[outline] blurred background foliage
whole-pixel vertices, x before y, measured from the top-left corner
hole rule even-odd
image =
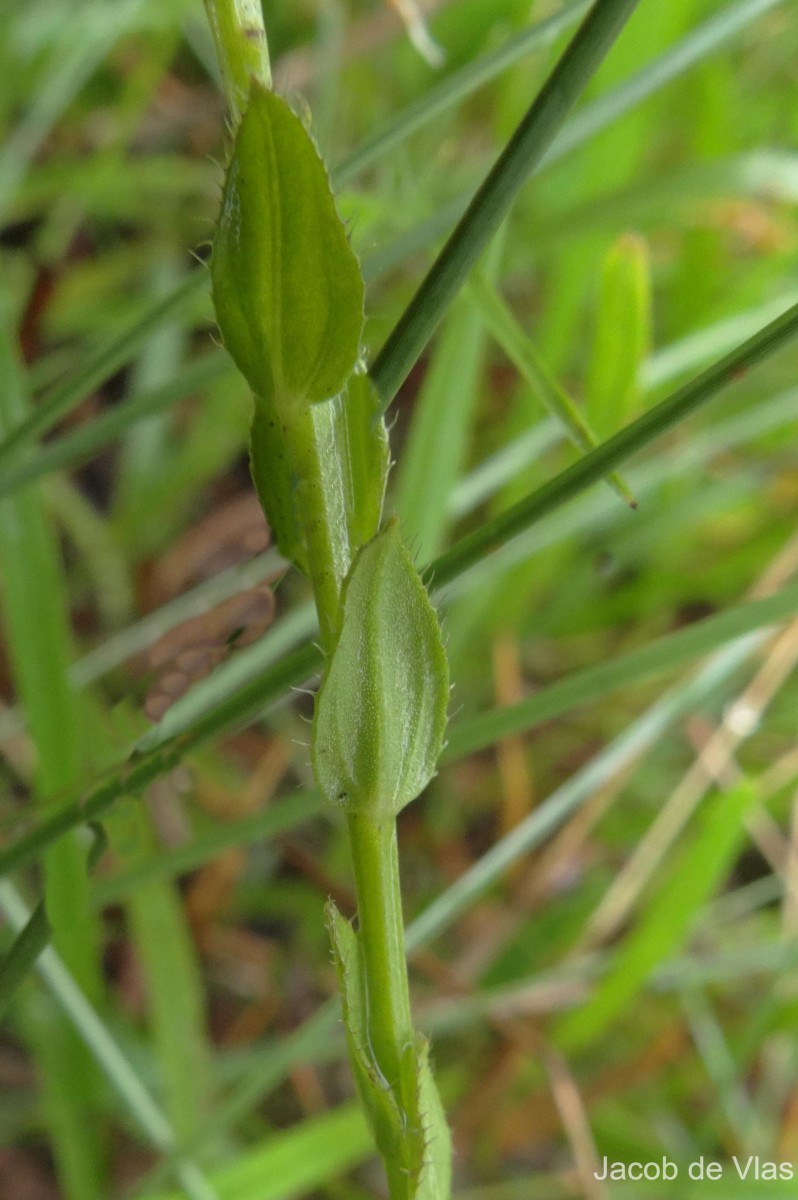
[[[623,468],[636,512],[603,483],[552,514],[449,586],[442,597],[454,682],[450,746],[440,775],[400,822],[405,895],[418,1019],[429,1032],[456,1140],[456,1195],[464,1200],[639,1196],[647,1186],[596,1182],[591,1173],[600,1159],[798,1158],[795,791],[798,626],[713,628],[713,616],[790,585],[798,569],[795,350],[786,350],[746,373],[709,406]],[[208,706],[312,632],[304,581],[282,573],[253,499],[245,454],[250,398],[214,337],[204,266],[220,191],[227,125],[200,0],[6,0],[0,18],[1,429],[29,431],[0,454],[2,838],[10,847],[36,814],[83,793],[183,690],[168,718],[191,730]],[[110,811],[103,843],[83,832],[63,838],[0,887],[6,950],[45,889],[55,944],[11,1000],[0,1051],[0,1195],[26,1200],[188,1195],[193,1200],[376,1196],[381,1185],[345,1066],[321,906],[328,894],[352,914],[345,839],[311,792],[304,696],[291,695],[243,729],[227,728]],[[393,498],[420,562],[569,465],[576,453],[547,406],[564,393],[604,438],[798,300],[794,266],[798,233],[798,16],[779,0],[643,0],[587,94],[395,403]],[[278,88],[309,112],[369,283],[367,341],[374,352],[392,327],[454,218],[497,154],[587,5],[546,0],[451,0],[429,5],[429,30],[445,56],[434,66],[414,46],[397,12],[373,0],[270,0],[266,20]],[[266,578],[276,587],[276,618],[264,640],[245,650],[213,605]],[[168,631],[210,611],[196,628],[217,669],[193,687]],[[728,1166],[716,1198],[753,1194]],[[685,1177],[650,1194],[699,1195]],[[504,67],[479,79],[471,67],[500,53]],[[710,630],[680,655],[679,633]],[[793,1195],[794,1184],[769,1182],[766,1195]]]

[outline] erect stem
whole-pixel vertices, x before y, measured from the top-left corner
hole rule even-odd
[[[221,68],[226,95],[235,120],[243,113],[249,93],[251,79],[255,79],[265,87],[271,88],[271,74],[268,47],[260,0],[205,0],[205,5]]]
[[[281,414],[285,435],[293,455],[295,472],[299,481],[299,503],[306,536],[309,569],[320,626],[322,647],[326,652],[332,648],[337,630],[341,588],[351,562],[349,541],[339,455],[336,451],[333,400],[318,404],[288,407]]]
[[[414,1044],[406,961],[395,819],[375,820],[362,813],[350,813],[347,817],[356,886],[360,956],[364,969],[368,1007],[368,1034],[372,1052],[387,1082],[403,1100],[407,1099],[403,1094],[409,1048]]]

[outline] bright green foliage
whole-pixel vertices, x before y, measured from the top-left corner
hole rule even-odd
[[[371,1133],[359,1107],[354,1103],[344,1104],[285,1129],[280,1129],[227,1161],[212,1173],[212,1183],[218,1200],[296,1200],[326,1187],[341,1173],[365,1160],[370,1154]],[[152,1200],[185,1200],[185,1190],[156,1193]]]
[[[77,706],[68,682],[67,667],[72,651],[67,602],[58,545],[40,495],[25,490],[0,504],[0,557],[5,568],[2,575],[2,620],[13,674],[38,757],[34,779],[34,793],[41,808],[52,807],[61,789],[78,780],[82,750]],[[102,1132],[87,1119],[97,1084],[92,1062],[78,1036],[48,1008],[32,1015],[27,1031],[42,1064],[45,1111],[52,1134],[64,1194],[67,1200],[93,1200],[102,1193]],[[98,926],[89,909],[85,849],[74,835],[52,845],[44,857],[44,904],[55,944],[87,995],[97,1003],[103,992],[97,958]],[[0,296],[0,433],[15,427],[28,412],[25,375],[16,353],[11,307],[5,289]]]
[[[342,997],[349,1054],[359,1093],[389,1174],[391,1200],[437,1200],[450,1194],[451,1138],[430,1066],[426,1039],[418,1034],[403,1048],[402,1077],[392,1085],[385,1077],[375,1056],[369,1034],[369,1003],[358,936],[331,900],[327,907],[327,920]]]
[[[503,350],[514,364],[543,405],[561,424],[572,443],[583,453],[588,453],[598,445],[594,431],[569,396],[554,377],[532,343],[496,290],[484,277],[476,276],[468,287],[479,308],[481,316]],[[623,500],[633,506],[635,502],[628,486],[616,471],[607,475],[610,484]]]
[[[150,1025],[162,1072],[162,1083],[166,1112],[178,1137],[185,1140],[200,1128],[210,1106],[210,1073],[205,1031],[205,1016],[198,958],[176,887],[168,882],[152,880],[134,889],[129,898],[127,912],[140,960],[147,996]],[[149,831],[139,817],[142,844],[150,840]],[[135,863],[144,848],[137,846],[133,853],[123,856]]]
[[[583,104],[550,141],[574,88],[547,87],[530,137],[502,159],[373,372],[383,404],[415,360],[399,420],[402,532],[431,587],[445,588],[452,668],[462,708],[430,802],[405,829],[407,943],[414,952],[451,930],[442,952],[469,990],[426,1008],[445,1094],[467,1104],[492,1061],[492,1023],[553,1003],[546,1036],[565,1041],[600,1156],[656,1159],[666,1126],[696,1155],[790,1146],[788,1095],[796,1069],[792,907],[779,872],[746,884],[748,862],[723,875],[746,842],[735,793],[721,798],[710,822],[686,825],[679,848],[636,884],[616,941],[600,941],[602,893],[694,756],[682,723],[702,735],[723,712],[771,650],[766,628],[798,612],[795,582],[765,600],[741,600],[794,532],[790,423],[797,403],[789,354],[749,370],[798,331],[798,310],[764,330],[789,304],[798,182],[783,113],[795,9],[781,0],[676,0],[642,5]],[[206,980],[215,1035],[212,1112],[191,1058],[203,1033],[195,971],[170,988],[179,911],[142,892],[147,911],[125,927],[153,997],[146,1025],[128,1007],[128,972],[107,979],[114,1020],[101,1041],[90,1003],[63,1008],[110,1081],[90,1094],[33,988],[10,1010],[10,1045],[22,1044],[38,1011],[49,1027],[29,1050],[46,1103],[27,1084],[0,1113],[2,1142],[61,1162],[63,1194],[116,1196],[128,1172],[85,1151],[104,1131],[137,1134],[161,1161],[139,1194],[210,1200],[283,1200],[317,1191],[364,1200],[373,1179],[335,1177],[372,1154],[374,1124],[395,1198],[446,1195],[449,1142],[411,1018],[394,819],[320,813],[321,800],[283,784],[284,801],[229,825],[204,807],[219,790],[239,794],[258,737],[270,751],[298,734],[288,694],[332,662],[352,560],[378,533],[388,447],[370,387],[356,365],[338,394],[282,412],[258,399],[252,467],[283,550],[311,577],[323,626],[319,639],[293,580],[265,644],[241,649],[141,737],[120,743],[107,776],[58,771],[41,824],[23,806],[31,768],[5,736],[2,870],[40,861],[52,896],[49,847],[65,834],[189,759],[197,796],[158,798],[158,813],[181,815],[180,842],[126,868],[118,850],[96,878],[84,852],[78,866],[95,911],[237,846],[264,839],[255,864],[237,880],[228,919],[262,933],[279,978],[293,955],[308,955],[296,978],[324,986],[326,950],[314,881],[283,870],[270,840],[312,818],[320,868],[345,885],[344,835],[351,837],[358,923],[336,929],[354,1071],[371,1122],[353,1104],[259,1140],[258,1129],[286,1119],[284,1079],[298,1062],[317,1063],[325,1096],[335,1096],[344,1029],[334,1000],[290,1032],[286,1009],[252,1046],[225,1045],[244,981],[213,954]],[[176,269],[219,201],[208,133],[214,83],[199,77],[212,49],[196,1],[117,3],[11,0],[0,115],[14,122],[0,154],[5,223],[1,265],[25,319],[8,327],[30,365],[30,406],[16,414],[0,450],[0,496],[35,499],[26,485],[122,442],[76,482],[96,514],[48,490],[44,514],[66,547],[67,597],[36,564],[40,538],[20,537],[3,557],[3,607],[18,611],[8,651],[41,665],[47,688],[16,687],[44,768],[54,765],[82,707],[72,689],[114,671],[92,707],[93,739],[104,738],[127,680],[137,696],[141,681],[121,664],[188,605],[206,604],[206,585],[118,630],[108,601],[117,576],[96,566],[115,540],[137,581],[212,498],[228,496],[251,418],[249,392],[226,351],[197,358],[209,273],[200,268],[179,284]],[[421,257],[443,242],[501,139],[558,52],[552,44],[588,8],[602,18],[616,0],[555,0],[529,15],[530,4],[469,0],[434,16],[448,63],[436,78],[397,43],[358,55],[355,5],[264,5],[275,44],[298,52],[288,85],[309,94],[321,145],[328,147],[370,286],[368,348],[376,353],[417,283]],[[535,1063],[508,1056],[518,1069],[458,1163],[462,1192],[554,1196],[575,1176],[561,1128],[538,1140],[531,1178],[516,1155],[546,1083]],[[448,306],[532,167],[493,285],[497,297],[513,298],[515,328],[608,442],[579,460],[539,409],[532,352],[526,369],[470,294]],[[786,837],[789,829],[795,672],[735,756]],[[268,77],[258,0],[207,0],[230,106],[231,144],[253,85]],[[629,229],[656,253],[657,350],[635,369],[641,350]],[[45,933],[36,919],[2,930],[13,986],[35,958]],[[54,654],[34,596],[73,612],[81,661]],[[547,845],[532,909],[494,920],[516,898],[518,865]],[[203,115],[199,136],[174,136],[175,105],[153,105],[154,89]],[[596,481],[627,471],[641,506],[634,517]],[[85,940],[89,924],[58,904],[60,952],[79,976],[63,936]],[[585,78],[595,57],[583,36],[563,59]],[[46,955],[37,972],[61,1004],[68,990]],[[526,782],[501,740],[525,734]],[[675,1048],[679,1059],[644,1072],[650,1045]],[[732,357],[661,402],[661,395],[730,350]],[[226,734],[256,722],[244,756]],[[718,1185],[723,1195],[751,1193],[750,1179]],[[121,949],[119,918],[108,912],[105,925]],[[168,1118],[147,1099],[157,1080]],[[105,67],[100,60],[123,32],[127,39]],[[673,1197],[700,1194],[682,1176]],[[143,1079],[116,1047],[131,1045]],[[416,357],[444,317],[429,356]],[[286,932],[258,928],[265,912]],[[48,297],[40,268],[58,282]]]
[[[462,469],[483,377],[482,371],[487,339],[480,313],[469,297],[457,302],[437,341],[417,399],[397,475],[395,502],[406,535],[422,562],[429,562],[442,548],[451,519],[446,509],[446,500]]]
[[[586,1046],[601,1035],[612,1020],[618,1016],[642,987],[656,965],[677,949],[690,930],[701,907],[731,869],[745,834],[744,818],[758,799],[756,786],[747,778],[732,790],[721,793],[711,801],[702,826],[683,853],[663,886],[652,899],[634,932],[628,937],[609,971],[585,1007],[568,1013],[555,1025],[555,1035],[559,1044],[571,1051]]]
[[[250,470],[263,509],[266,515],[281,553],[307,575],[308,571],[307,554],[297,481],[287,441],[281,434],[277,415],[271,407],[262,402],[255,402],[250,439]]]
[[[395,815],[421,792],[433,775],[443,743],[449,694],[448,668],[438,618],[398,531],[398,525],[394,521],[359,553],[345,587],[341,630],[316,703],[313,732],[313,762],[317,783],[330,802],[349,811],[366,813],[376,819]]]
[[[388,437],[385,423],[379,414],[379,399],[369,376],[356,372],[350,377],[344,397],[334,402],[335,439],[342,465],[342,481],[350,547],[358,548],[370,540],[379,528],[390,461]]]
[[[615,242],[602,263],[601,282],[597,302],[593,343],[586,384],[586,402],[588,422],[601,437],[609,437],[639,412],[640,394],[637,380],[639,369],[650,348],[651,336],[651,290],[648,252],[646,242],[636,234],[624,234]]]
[[[358,359],[363,321],[363,284],[359,266],[335,207],[326,169],[305,126],[282,99],[254,84],[249,104],[239,127],[224,187],[222,208],[213,247],[212,272],[214,304],[224,343],[257,396],[280,411],[303,403],[327,400],[342,390]]]
[[[225,186],[212,263],[213,290],[217,316],[224,342],[254,391],[255,405],[251,441],[252,474],[263,506],[283,555],[314,579],[325,637],[335,619],[336,595],[351,564],[351,552],[377,533],[388,468],[387,437],[370,381],[355,370],[360,352],[364,288],[360,268],[335,207],[326,170],[308,131],[283,101],[253,82],[250,103],[238,131]]]

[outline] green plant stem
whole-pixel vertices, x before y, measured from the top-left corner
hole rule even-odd
[[[486,178],[373,363],[370,374],[384,406],[388,406],[434,332],[435,328],[509,211],[516,196],[552,142],[571,107],[596,70],[640,0],[597,0]]]
[[[358,918],[358,940],[365,976],[368,1001],[368,1029],[372,1052],[389,1086],[401,1094],[404,1053],[414,1042],[407,973],[395,819],[376,821],[361,813],[350,813],[347,818],[356,887]]]
[[[205,0],[206,11],[216,47],[229,106],[236,120],[242,115],[249,93],[251,78],[255,79],[267,88],[271,88],[271,73],[267,40],[260,0]]]
[[[292,408],[282,414],[284,434],[292,449],[296,474],[300,482],[300,503],[307,544],[308,562],[319,621],[322,644],[325,650],[331,649],[336,635],[341,588],[350,565],[351,557],[340,479],[335,472],[337,464],[333,444],[325,454],[327,438],[334,438],[332,403]]]

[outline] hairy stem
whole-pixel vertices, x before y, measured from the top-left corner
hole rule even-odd
[[[401,1095],[407,1047],[414,1043],[406,962],[395,819],[375,820],[362,813],[350,813],[347,817],[356,888],[358,916],[358,937],[364,969],[368,1004],[368,1032],[373,1054],[389,1086]]]
[[[307,543],[308,561],[324,651],[331,650],[337,633],[341,589],[351,562],[351,557],[339,457],[335,444],[335,430],[333,405],[326,403],[292,408],[282,414],[284,431],[293,453],[294,467],[299,483],[300,505]]]
[[[217,52],[228,102],[236,121],[246,106],[251,79],[255,79],[267,88],[271,88],[271,73],[268,47],[260,0],[205,0],[205,5]]]

